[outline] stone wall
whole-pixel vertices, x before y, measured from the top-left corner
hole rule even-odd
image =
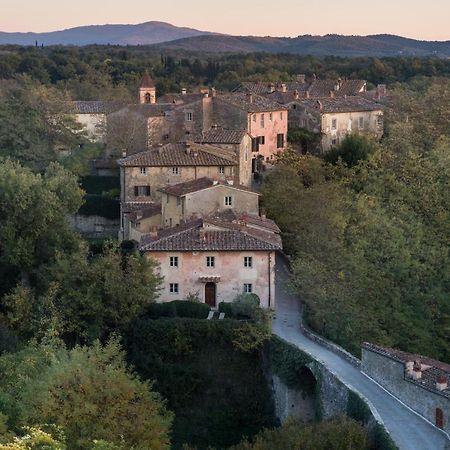
[[[444,430],[450,434],[450,399],[443,395],[418,385],[405,377],[405,364],[362,347],[362,371],[372,378],[408,406],[435,425],[436,417],[436,408],[440,408],[444,414]]]
[[[72,228],[83,236],[87,238],[101,239],[110,238],[116,239],[119,231],[120,223],[120,219],[113,220],[98,216],[86,216],[79,214],[70,217],[69,222]]]

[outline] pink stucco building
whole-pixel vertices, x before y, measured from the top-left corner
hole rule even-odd
[[[215,308],[221,302],[231,302],[242,292],[255,293],[260,297],[262,307],[273,308],[275,304],[275,254],[282,249],[278,228],[273,221],[262,217],[243,214],[237,215],[230,210],[225,213],[219,213],[165,230],[155,231],[141,241],[140,250],[159,263],[159,270],[164,279],[159,301],[164,302],[185,298],[191,294],[197,294],[201,301]]]

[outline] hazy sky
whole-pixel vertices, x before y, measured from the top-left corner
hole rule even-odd
[[[390,33],[416,38],[432,40],[450,40],[450,0],[375,0],[286,0],[282,1],[264,0],[182,0],[0,0],[0,31],[49,31],[90,24],[119,23],[139,23],[154,20],[164,21],[179,26],[186,26],[204,30],[243,35],[295,36],[303,34],[322,34],[333,33],[362,35],[380,33]]]

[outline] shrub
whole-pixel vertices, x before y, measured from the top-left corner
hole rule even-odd
[[[210,310],[209,306],[203,303],[184,300],[176,300],[168,303],[154,303],[149,305],[145,315],[150,318],[169,317],[193,318],[204,319],[207,317]]]
[[[231,304],[231,309],[233,317],[255,319],[259,316],[258,315],[260,301],[259,297],[255,294],[251,293],[245,293],[237,296]]]
[[[398,448],[395,444],[391,437],[386,430],[383,425],[377,423],[373,430],[372,445],[373,450],[398,450]]]

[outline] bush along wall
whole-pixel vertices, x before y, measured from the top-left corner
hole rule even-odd
[[[201,450],[213,446],[218,450],[238,443],[245,436],[251,437],[264,428],[276,425],[271,394],[262,369],[262,353],[259,348],[248,351],[241,351],[236,339],[248,323],[230,319],[223,321],[174,317],[154,319],[146,315],[133,323],[124,339],[129,362],[133,365],[142,378],[154,381],[154,388],[167,399],[168,406],[175,414],[172,439],[174,449],[181,449],[184,442]],[[177,314],[186,314],[179,308],[182,302],[174,302],[166,309],[175,308]],[[153,309],[153,316],[162,313]]]

